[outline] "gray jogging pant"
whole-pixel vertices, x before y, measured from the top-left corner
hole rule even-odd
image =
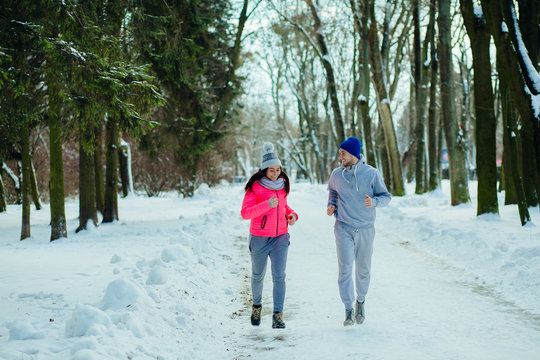
[[[336,220],[334,231],[335,236],[339,270],[338,282],[341,299],[346,309],[353,309],[355,299],[360,302],[364,302],[370,284],[371,262],[375,232],[374,227],[362,228],[355,228]],[[355,266],[355,276],[353,284],[353,269]]]

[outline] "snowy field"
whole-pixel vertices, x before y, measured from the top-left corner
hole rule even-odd
[[[338,295],[333,219],[325,215],[327,194],[325,185],[293,184],[288,204],[300,214],[299,222],[292,228],[287,271],[287,293],[284,312],[286,330],[271,330],[271,275],[267,272],[263,301],[263,316],[260,328],[249,325],[250,305],[249,285],[250,265],[247,238],[249,223],[239,215],[243,194],[242,185],[201,186],[194,198],[182,199],[173,194],[158,198],[134,197],[119,200],[121,221],[76,234],[78,205],[73,199],[66,204],[69,238],[49,243],[49,206],[40,211],[32,210],[32,238],[19,242],[21,206],[11,206],[0,217],[0,360],[74,359],[79,360],[129,359],[439,359],[540,359],[540,216],[538,208],[530,209],[533,222],[521,228],[516,206],[501,207],[500,216],[476,216],[476,182],[470,182],[473,203],[456,207],[450,207],[447,181],[441,191],[422,196],[413,195],[415,185],[409,185],[407,196],[393,199],[389,207],[378,209],[372,280],[366,303],[366,323],[343,328],[344,310]]]

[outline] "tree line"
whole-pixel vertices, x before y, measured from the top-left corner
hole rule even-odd
[[[51,212],[51,241],[67,235],[64,202],[63,143],[74,138],[79,148],[79,230],[84,230],[90,220],[96,225],[99,211],[105,223],[118,219],[118,176],[120,140],[123,134],[138,140],[150,158],[162,151],[172,152],[175,165],[183,169],[177,190],[188,196],[193,194],[200,157],[228,133],[232,123],[231,108],[239,92],[240,80],[236,74],[240,59],[240,48],[243,29],[248,16],[248,0],[243,1],[236,10],[231,1],[178,1],[173,3],[155,0],[41,1],[17,1],[3,1],[0,10],[0,162],[5,173],[13,173],[4,163],[9,160],[17,160],[20,165],[19,180],[15,179],[22,205],[21,240],[30,237],[30,205],[35,182],[30,145],[30,134],[41,126],[48,129],[48,151],[50,155],[49,195]],[[4,185],[0,181],[0,212],[6,209]]]
[[[367,162],[381,169],[392,195],[404,195],[404,181],[415,181],[415,193],[422,194],[440,187],[442,149],[447,149],[452,206],[469,202],[468,180],[471,175],[478,178],[478,215],[498,212],[497,192],[505,189],[505,204],[518,204],[522,225],[530,220],[527,208],[537,206],[540,189],[540,118],[538,87],[540,6],[538,2],[503,0],[461,1],[439,0],[382,1],[368,0],[314,1],[267,1],[265,17],[272,20],[260,36],[259,67],[270,76],[274,111],[283,139],[282,150],[289,155],[306,178],[324,183],[335,165],[335,148],[346,136],[355,135],[362,139]],[[293,134],[289,109],[295,110],[298,135]],[[497,150],[502,153],[502,173],[498,175]]]
[[[30,203],[39,204],[30,141],[31,135],[46,129],[49,160],[48,188],[51,211],[51,241],[67,235],[64,204],[63,146],[70,140],[78,144],[80,231],[101,212],[104,223],[119,219],[117,206],[121,137],[130,137],[145,154],[145,184],[148,195],[167,185],[190,197],[203,176],[217,183],[225,171],[248,176],[259,161],[260,145],[271,136],[301,175],[313,182],[325,182],[336,163],[336,147],[348,136],[359,136],[368,163],[380,169],[393,196],[405,195],[405,182],[415,180],[415,193],[422,194],[440,187],[443,148],[447,150],[452,206],[469,202],[468,179],[472,174],[478,178],[478,215],[498,212],[497,192],[505,189],[505,203],[518,205],[522,225],[530,221],[529,208],[537,206],[540,189],[539,30],[539,3],[522,0],[408,0],[280,0],[238,1],[184,0],[173,2],[160,0],[32,1],[3,1],[0,14],[0,174],[12,180],[19,192],[23,210],[21,240],[30,236]],[[269,80],[268,96],[253,96],[249,80],[262,72]],[[233,160],[225,166],[211,165],[211,157],[230,152]],[[0,175],[0,212],[6,209],[4,186]],[[21,165],[17,175],[4,162],[16,160]],[[496,164],[498,151],[503,151],[500,175]]]

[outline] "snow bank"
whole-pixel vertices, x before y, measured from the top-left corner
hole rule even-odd
[[[92,306],[86,305],[78,305],[73,312],[71,317],[66,322],[66,329],[65,333],[66,337],[89,336],[95,336],[110,335],[110,331],[112,326],[112,323],[108,315],[102,311]]]
[[[21,340],[40,339],[44,337],[43,333],[36,330],[33,325],[26,321],[22,320],[17,320],[10,323],[6,324],[6,326],[9,330],[9,340]]]

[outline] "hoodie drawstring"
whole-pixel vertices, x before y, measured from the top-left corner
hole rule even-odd
[[[356,187],[357,192],[359,192],[358,184],[358,180],[357,177],[356,172],[358,168],[358,163],[352,166],[354,166],[353,174],[355,179]],[[344,173],[346,169],[347,168],[343,167],[342,172],[342,176],[345,181],[349,184],[351,184],[351,182],[347,180],[345,176],[344,177]]]

